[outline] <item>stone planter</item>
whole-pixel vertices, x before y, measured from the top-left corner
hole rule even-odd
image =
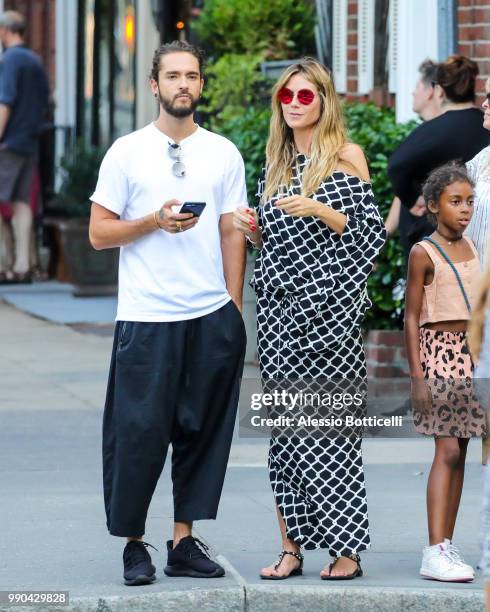
[[[119,249],[110,249],[99,251],[94,250],[88,238],[88,219],[58,219],[50,222],[56,228],[59,251],[58,256],[62,262],[61,267],[64,271],[65,276],[74,286],[73,294],[77,297],[108,296],[117,295],[117,277],[118,271]]]

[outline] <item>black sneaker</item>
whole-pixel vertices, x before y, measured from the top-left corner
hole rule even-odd
[[[152,583],[156,579],[155,572],[155,567],[152,563],[151,557],[146,548],[150,545],[154,550],[158,550],[150,544],[142,541],[131,541],[126,544],[123,552],[124,572],[124,581],[126,585],[131,586],[144,585]]]
[[[225,569],[210,559],[208,552],[209,548],[202,542],[198,539],[191,536],[187,536],[179,541],[178,545],[173,549],[173,541],[167,541],[168,559],[167,565],[164,569],[164,572],[167,576],[174,577],[215,578],[224,576]]]

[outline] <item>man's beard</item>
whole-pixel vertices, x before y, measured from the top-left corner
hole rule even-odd
[[[163,97],[160,91],[159,96],[160,103],[164,110],[169,114],[174,117],[179,118],[184,118],[189,116],[193,114],[197,107],[199,102],[199,98],[193,98],[191,94],[187,93],[184,95],[188,95],[191,101],[190,106],[180,106],[178,107],[174,106],[178,96],[177,96],[172,100]],[[183,95],[182,93],[177,95]]]

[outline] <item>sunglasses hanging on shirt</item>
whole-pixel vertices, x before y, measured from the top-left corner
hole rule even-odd
[[[168,151],[171,158],[176,160],[172,167],[172,171],[175,176],[180,177],[184,177],[186,173],[185,164],[181,161],[182,149],[179,144],[169,142],[169,147]]]

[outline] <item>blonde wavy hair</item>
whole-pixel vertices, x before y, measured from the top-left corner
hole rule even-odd
[[[277,94],[280,89],[286,86],[290,78],[296,74],[301,74],[316,87],[321,102],[320,115],[314,130],[309,155],[310,161],[305,170],[302,183],[302,195],[308,195],[314,193],[325,178],[331,175],[339,161],[339,151],[347,142],[347,132],[339,99],[335,90],[331,74],[323,65],[313,58],[306,57],[285,70],[273,88],[272,95],[272,114],[266,152],[266,169],[265,186],[262,200],[265,201],[276,195],[281,186],[290,184],[296,153],[292,129],[286,124]]]

